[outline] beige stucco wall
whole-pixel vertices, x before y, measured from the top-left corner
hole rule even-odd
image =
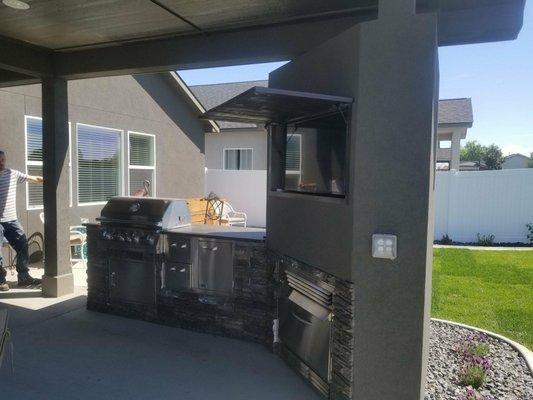
[[[204,188],[204,128],[196,116],[196,112],[172,86],[167,74],[160,75],[126,76],[69,81],[69,120],[71,124],[71,149],[76,149],[76,124],[81,123],[100,126],[122,130],[123,157],[123,189],[126,194],[128,173],[127,132],[131,131],[154,134],[156,138],[156,195],[163,197],[185,197],[202,196]],[[7,152],[9,167],[25,171],[25,146],[24,115],[41,117],[41,89],[39,85],[0,89],[0,149]],[[77,152],[72,150],[72,178],[73,196],[70,220],[71,225],[80,224],[80,218],[93,219],[99,215],[102,206],[77,206]],[[17,196],[17,210],[19,219],[29,234],[43,230],[39,215],[42,210],[26,210],[26,185],[19,185]]]
[[[253,149],[253,170],[267,170],[267,135],[266,131],[262,129],[246,130],[242,130],[224,130],[220,133],[206,133],[205,137],[206,161],[206,167],[209,169],[224,169],[224,149],[231,148],[249,148]]]

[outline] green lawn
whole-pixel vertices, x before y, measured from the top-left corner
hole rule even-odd
[[[507,336],[533,350],[533,251],[489,251],[454,249],[434,249],[432,311],[432,317],[451,320],[483,328]]]

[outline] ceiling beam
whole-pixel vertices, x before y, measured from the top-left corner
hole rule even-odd
[[[53,75],[53,60],[51,52],[41,48],[32,46],[3,37],[0,37],[0,68],[17,73],[38,77],[49,76]]]
[[[69,79],[76,79],[115,75],[158,72],[164,71],[234,65],[287,60],[303,53],[361,21],[377,18],[376,10],[367,13],[317,20],[210,33],[206,36],[201,34],[144,41],[109,47],[65,52],[56,52],[54,56],[55,71],[57,75]]]
[[[40,83],[40,78],[27,75],[15,72],[0,69],[0,87],[7,87],[25,85],[31,84]]]

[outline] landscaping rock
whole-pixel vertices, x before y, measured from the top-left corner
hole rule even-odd
[[[459,385],[458,378],[458,373],[461,366],[461,356],[456,350],[458,346],[472,334],[473,330],[437,321],[431,321],[431,333],[427,374],[427,379],[425,391],[425,400],[459,400],[467,389]],[[486,396],[491,395],[497,400],[520,400],[533,399],[533,378],[524,360],[517,351],[508,344],[495,338],[489,337],[487,342],[490,348],[488,356],[493,364],[488,373],[488,380],[483,388],[478,389],[479,393]]]

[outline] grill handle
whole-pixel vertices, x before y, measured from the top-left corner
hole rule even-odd
[[[110,277],[110,281],[109,279],[110,285],[111,287],[115,287],[117,286],[116,283],[116,272],[111,272]]]

